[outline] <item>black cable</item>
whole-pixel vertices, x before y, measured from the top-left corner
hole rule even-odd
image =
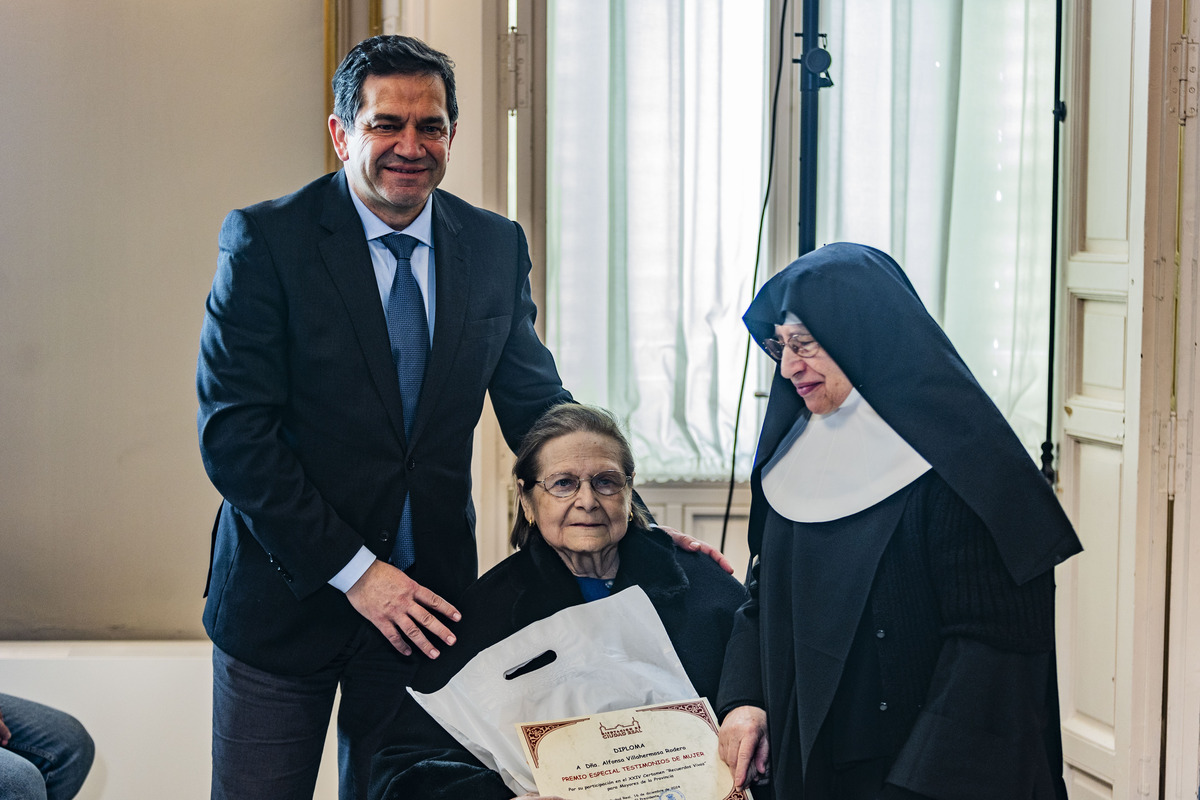
[[[785,52],[788,0],[784,0],[782,6],[779,33],[779,55],[772,101],[769,132],[768,175],[760,216],[755,260],[751,286],[752,298],[756,289],[763,244],[762,244],[765,221],[773,179],[778,104],[781,82],[782,66],[785,60]],[[738,435],[745,388],[747,383],[749,358],[753,343],[748,336],[734,424],[731,463],[728,492],[720,542],[720,550],[725,550],[727,532],[736,480],[736,464]]]

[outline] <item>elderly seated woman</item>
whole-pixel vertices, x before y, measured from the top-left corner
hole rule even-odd
[[[700,696],[715,697],[734,612],[746,598],[745,589],[706,554],[676,549],[670,537],[651,526],[643,510],[633,503],[632,481],[634,466],[631,450],[615,419],[606,410],[568,403],[552,408],[529,430],[513,467],[522,507],[510,538],[517,551],[484,575],[468,589],[459,605],[463,621],[456,626],[457,644],[435,661],[424,662],[414,678],[412,688],[425,694],[440,689],[476,654],[528,625],[567,608],[637,585],[643,589],[658,613],[689,678]],[[411,699],[402,708],[373,763],[370,797],[391,800],[414,798],[513,798],[498,774],[485,767]]]

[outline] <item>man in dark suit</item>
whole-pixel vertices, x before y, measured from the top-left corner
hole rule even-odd
[[[358,44],[338,69],[330,131],[343,168],[287,196],[230,213],[221,230],[219,264],[207,305],[198,366],[199,434],[205,468],[224,499],[215,527],[204,623],[214,643],[213,798],[311,797],[336,689],[342,693],[338,722],[341,799],[364,797],[369,761],[378,735],[401,702],[416,659],[455,641],[447,624],[460,616],[451,603],[477,575],[469,476],[472,436],[487,392],[511,447],[547,407],[568,400],[550,354],[535,335],[526,241],[518,225],[436,189],[445,172],[458,117],[451,61],[416,39],[381,35]],[[405,317],[414,302],[423,314]]]

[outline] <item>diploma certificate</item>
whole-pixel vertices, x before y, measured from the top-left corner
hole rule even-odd
[[[718,755],[718,729],[715,716],[707,700],[703,698],[558,720],[517,724],[518,733],[539,792],[572,800],[751,800],[750,792],[734,788],[731,771]]]

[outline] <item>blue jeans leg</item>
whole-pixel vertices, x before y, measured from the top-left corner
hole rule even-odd
[[[7,800],[47,800],[45,780],[35,765],[25,758],[5,748],[0,748],[0,798]]]
[[[82,725],[70,715],[39,703],[0,693],[0,711],[13,737],[3,755],[14,754],[34,766],[44,782],[44,794],[31,797],[45,797],[49,800],[71,800],[83,785],[93,762],[95,750],[93,741]],[[12,780],[27,785],[31,773],[20,764],[7,758],[0,764],[0,797],[9,797],[3,781]]]

